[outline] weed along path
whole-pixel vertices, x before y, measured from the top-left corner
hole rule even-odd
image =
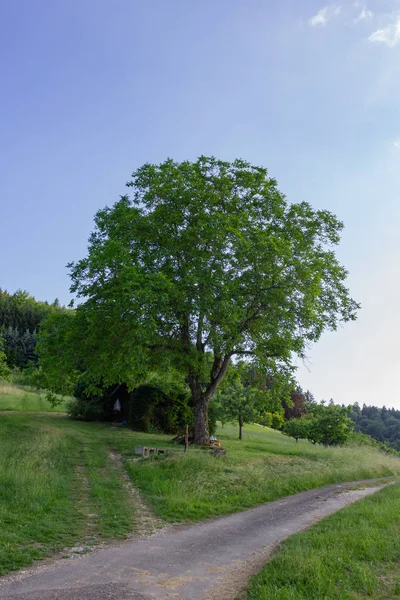
[[[371,480],[362,482],[333,485],[302,493],[269,503],[247,511],[208,521],[181,529],[161,531],[144,539],[126,541],[117,546],[106,548],[79,558],[61,559],[45,566],[29,569],[3,578],[0,582],[0,598],[4,600],[154,600],[232,600],[245,586],[250,575],[260,569],[267,559],[270,552],[277,544],[292,534],[306,528],[317,521],[356,501],[381,489],[389,481]]]

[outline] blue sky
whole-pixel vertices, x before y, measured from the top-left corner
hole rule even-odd
[[[203,0],[197,3],[186,0],[68,0],[1,0],[0,5],[1,116],[0,241],[0,286],[11,291],[24,287],[39,299],[69,301],[69,280],[65,263],[83,257],[96,210],[117,200],[133,170],[146,161],[158,162],[170,156],[178,160],[211,154],[227,160],[239,157],[266,166],[290,201],[308,200],[316,207],[332,209],[347,225],[338,255],[350,271],[349,283],[354,297],[364,305],[358,322],[326,336],[310,350],[308,363],[299,370],[299,381],[319,398],[400,406],[399,374],[400,288],[399,278],[400,244],[400,2],[389,0],[327,3],[308,0]]]

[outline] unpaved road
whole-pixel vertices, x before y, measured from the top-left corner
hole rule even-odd
[[[380,480],[374,484],[363,482],[334,485],[289,497],[240,513],[194,525],[177,531],[159,533],[142,540],[125,542],[115,547],[106,548],[79,558],[59,560],[51,564],[27,570],[0,579],[0,598],[11,600],[165,600],[232,600],[247,582],[249,576],[260,568],[267,559],[272,548],[288,536],[305,528],[322,518],[353,502],[377,491],[383,486]],[[360,489],[360,484],[366,484],[365,488]]]

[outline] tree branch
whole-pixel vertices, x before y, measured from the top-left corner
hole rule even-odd
[[[212,397],[218,388],[223,379],[226,372],[228,368],[231,357],[231,354],[227,354],[224,358],[220,357],[215,357],[214,362],[211,373],[211,381],[206,388],[205,395],[208,399]]]
[[[197,332],[196,339],[196,349],[200,352],[204,353],[205,345],[202,340],[203,326],[204,318],[204,314],[201,310],[200,312],[198,322]]]

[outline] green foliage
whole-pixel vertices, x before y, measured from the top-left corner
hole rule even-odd
[[[157,433],[176,433],[184,431],[185,425],[193,426],[193,410],[189,404],[190,396],[187,387],[171,375],[164,380],[156,373],[151,373],[146,383],[140,385],[130,392],[125,384],[114,385],[103,389],[98,393],[92,393],[90,388],[80,382],[75,388],[75,398],[69,402],[67,406],[68,414],[75,419],[79,419],[91,421],[112,421],[116,419],[127,420],[129,426],[138,431]],[[114,405],[117,399],[121,402],[121,410],[117,415],[114,411]]]
[[[66,408],[69,416],[74,419],[86,421],[108,421],[112,419],[112,410],[115,400],[109,398],[109,396],[105,394],[99,395],[78,395],[67,402]]]
[[[223,379],[232,357],[245,355],[265,368],[290,368],[293,354],[303,356],[308,343],[318,340],[325,329],[335,330],[339,322],[353,320],[358,308],[345,287],[346,271],[337,261],[332,249],[339,242],[342,223],[327,210],[315,210],[307,203],[289,204],[265,169],[240,160],[229,163],[201,156],[195,163],[169,160],[159,165],[146,164],[135,172],[130,183],[134,197],[123,196],[112,208],[100,209],[95,218],[95,230],[90,238],[87,258],[71,264],[72,290],[82,301],[76,312],[76,322],[69,321],[74,333],[65,332],[68,343],[52,345],[41,341],[42,364],[49,368],[53,351],[57,359],[53,371],[68,365],[61,378],[63,382],[79,369],[92,382],[103,381],[106,386],[121,381],[136,383],[155,366],[158,371],[172,364],[187,376],[195,406],[197,442],[207,439],[206,415],[209,402]],[[66,355],[60,360],[57,353],[61,351]]]
[[[400,455],[400,451],[396,449],[386,441],[384,442],[380,442],[375,439],[371,436],[367,434],[364,434],[359,431],[352,431],[349,436],[346,444],[351,444],[355,446],[368,446],[376,448],[389,454]]]
[[[262,411],[259,416],[257,421],[261,426],[272,428],[273,418],[273,413],[266,411]]]
[[[37,349],[39,356],[39,370],[33,375],[40,386],[57,394],[74,395],[78,384],[82,382],[82,364],[84,360],[84,353],[89,351],[84,342],[86,330],[78,320],[74,310],[64,310],[52,313],[42,322]],[[92,392],[101,394],[102,389],[95,388]],[[101,377],[95,381],[102,381]],[[84,386],[89,388],[89,383]]]
[[[260,406],[262,401],[260,397],[263,393],[251,387],[246,387],[239,381],[234,381],[231,385],[224,387],[221,391],[217,393],[216,401],[218,402],[220,419],[224,422],[231,422],[236,421],[239,425],[239,437],[241,440],[242,434],[242,428],[245,423],[251,423],[256,421],[260,411]]]
[[[8,365],[12,368],[16,368],[23,369],[27,367],[29,363],[33,363],[37,361],[37,357],[35,351],[37,340],[36,332],[31,333],[28,329],[22,332],[17,329],[10,326],[1,333],[4,341],[5,351]]]
[[[355,424],[355,430],[371,436],[378,442],[388,445],[397,450],[400,450],[400,411],[393,408],[387,409],[384,405],[381,409],[375,406],[368,406],[364,404],[362,408],[356,403],[352,407],[350,415]]]
[[[345,407],[333,404],[326,406],[320,404],[312,407],[310,425],[307,438],[314,443],[318,443],[327,446],[344,444],[347,440],[353,427],[353,423],[349,417],[349,409]]]
[[[272,422],[271,427],[274,429],[281,430],[283,427],[285,423],[284,417],[283,413],[279,412],[273,412],[275,413],[271,413],[272,418]]]
[[[231,366],[227,376],[225,385],[222,385],[216,395],[215,400],[218,407],[218,417],[221,422],[237,422],[239,426],[239,438],[242,439],[242,429],[244,424],[256,422],[279,430],[284,424],[283,410],[281,398],[284,388],[283,383],[289,384],[286,380],[277,376],[273,379],[264,377],[256,370],[245,363],[240,362]]]
[[[37,363],[37,357],[35,349],[37,341],[37,334],[44,318],[56,310],[60,310],[59,303],[54,303],[50,305],[46,302],[38,302],[25,291],[18,290],[15,294],[11,294],[0,289],[0,336],[4,341],[4,349],[6,356],[8,366],[12,368],[25,369],[29,364]]]
[[[188,403],[189,399],[189,395],[187,392],[182,394],[168,395],[158,388],[150,385],[142,385],[135,388],[131,394],[129,420],[129,424],[133,429],[146,432],[173,433],[178,433],[183,431],[187,423],[191,428],[193,424],[193,412]]]
[[[308,408],[308,414],[298,419],[294,419],[286,423],[284,430],[285,434],[296,439],[306,439],[313,443],[323,444],[324,446],[339,445],[343,444],[348,440],[353,428],[353,423],[349,416],[350,409],[345,407],[333,404],[326,405],[322,404],[311,404]]]
[[[4,351],[4,344],[3,340],[0,335],[0,380],[9,380],[11,376],[11,371],[9,367],[8,367],[6,355]]]
[[[297,443],[299,439],[309,439],[312,422],[309,417],[303,417],[296,419],[292,419],[286,422],[283,429],[284,434],[294,438]]]
[[[37,301],[26,291],[19,290],[13,294],[10,294],[6,291],[0,289],[0,328],[6,329],[10,327],[21,332],[29,331],[31,334],[39,330],[41,321],[58,307],[54,302],[52,306],[46,302]]]

